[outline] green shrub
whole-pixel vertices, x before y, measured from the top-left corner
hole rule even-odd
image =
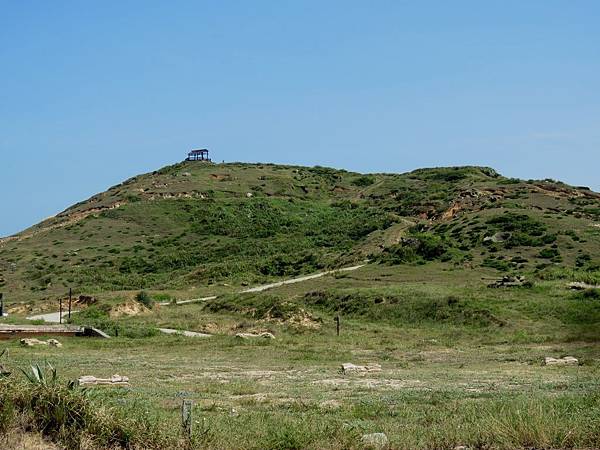
[[[534,236],[542,236],[546,229],[546,225],[538,220],[532,218],[526,214],[508,213],[491,218],[486,222],[488,224],[501,231],[508,232],[520,232],[525,235]]]
[[[305,295],[304,300],[310,306],[321,309],[330,313],[378,321],[385,321],[398,322],[404,324],[416,324],[425,322],[446,323],[457,325],[482,326],[503,325],[503,321],[497,318],[487,309],[476,306],[469,300],[460,299],[454,296],[434,297],[426,294],[418,295],[378,289],[362,289],[358,290],[339,290],[317,291],[311,292]]]
[[[509,271],[515,264],[511,264],[511,262],[506,261],[497,259],[489,257],[482,262],[482,266],[496,269],[500,271],[505,272]]]
[[[351,183],[352,184],[359,187],[366,187],[371,185],[375,183],[375,179],[373,176],[367,175],[363,175],[352,180]]]
[[[560,254],[558,250],[554,248],[544,248],[539,252],[538,256],[541,258],[547,259],[551,259],[560,256]]]
[[[589,288],[591,289],[586,289],[581,292],[580,297],[585,299],[589,299],[600,300],[600,289],[596,288]]]
[[[385,249],[381,254],[373,257],[378,261],[389,265],[411,262],[418,262],[419,260],[430,261],[438,259],[443,259],[448,260],[448,258],[443,258],[449,250],[449,246],[443,237],[427,232],[418,232],[413,234],[408,238],[403,239],[401,243],[392,246]]]
[[[148,308],[152,308],[154,304],[154,299],[145,291],[140,291],[136,296],[136,300]]]

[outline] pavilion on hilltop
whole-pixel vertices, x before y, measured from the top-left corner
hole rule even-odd
[[[187,156],[186,161],[199,161],[210,162],[211,160],[208,155],[209,153],[208,149],[200,149],[196,150],[193,150],[188,153],[188,158]]]

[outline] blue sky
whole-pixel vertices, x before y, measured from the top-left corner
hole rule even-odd
[[[421,167],[472,164],[492,166],[506,175],[527,178],[554,178],[600,190],[600,1],[350,1],[126,1],[0,1],[0,169],[1,203],[0,235],[9,235],[131,176],[182,160],[190,148],[209,147],[215,160],[273,162],[331,166],[366,172],[402,172]]]

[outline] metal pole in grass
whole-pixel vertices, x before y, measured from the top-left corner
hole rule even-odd
[[[68,312],[68,316],[69,320],[71,319],[71,315],[72,297],[72,288],[69,288],[69,297]]]
[[[336,326],[336,335],[339,336],[340,334],[340,317],[338,314],[335,318]]]
[[[187,399],[183,399],[182,404],[182,430],[185,438],[191,441],[192,433],[192,412],[193,404],[192,400]]]
[[[4,314],[4,308],[3,293],[0,293],[0,318],[2,318]]]

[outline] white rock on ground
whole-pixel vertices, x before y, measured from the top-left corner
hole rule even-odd
[[[62,345],[58,340],[54,339],[49,339],[47,342],[47,343],[49,346],[58,347],[62,347]]]
[[[263,338],[266,339],[275,339],[275,337],[272,333],[266,332],[256,334],[252,333],[236,333],[235,337],[243,339]]]
[[[129,385],[129,378],[126,376],[121,376],[116,374],[108,378],[98,378],[94,376],[88,375],[82,376],[78,378],[79,385]]]
[[[362,435],[361,440],[362,444],[367,448],[372,449],[383,449],[387,447],[389,442],[387,436],[383,433],[373,433],[367,434]]]
[[[48,341],[44,341],[34,338],[23,338],[20,340],[20,344],[25,347],[32,347],[38,345],[58,347],[62,347],[62,345],[58,340],[54,339],[49,339]]]
[[[212,335],[204,333],[194,332],[190,331],[180,330],[164,328],[158,328],[159,331],[163,333],[168,334],[179,335],[187,337],[212,337]]]
[[[598,289],[600,289],[600,285],[595,285],[589,284],[582,282],[571,282],[567,284],[567,288],[574,290]]]
[[[48,343],[34,338],[24,338],[20,340],[20,344],[23,346],[28,347],[32,347],[38,345],[48,345]]]
[[[571,356],[568,356],[561,358],[546,357],[545,356],[544,365],[578,365],[579,363],[578,359],[575,358]]]
[[[382,370],[380,364],[357,365],[350,363],[343,363],[341,369],[344,374],[351,373],[358,373],[379,372]]]

